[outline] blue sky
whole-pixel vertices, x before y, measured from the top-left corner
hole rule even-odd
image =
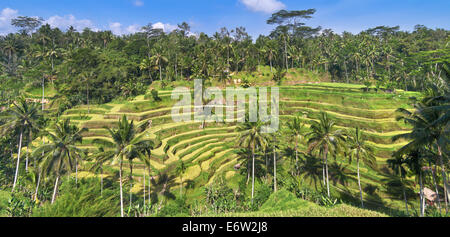
[[[93,29],[111,30],[117,34],[125,34],[137,31],[144,25],[151,22],[154,26],[171,30],[179,23],[186,21],[192,26],[192,33],[205,32],[211,35],[222,27],[233,28],[243,25],[254,38],[260,34],[268,34],[273,27],[265,24],[266,19],[274,12],[281,9],[296,10],[316,8],[317,12],[312,20],[307,21],[308,25],[330,28],[339,33],[346,31],[357,33],[365,29],[380,25],[394,26],[399,25],[404,30],[412,30],[415,25],[422,24],[432,28],[441,28],[450,29],[450,0],[0,0],[0,34],[5,34],[15,30],[9,24],[11,19],[20,15],[43,17],[50,25],[66,29],[70,24],[80,30],[87,26]]]

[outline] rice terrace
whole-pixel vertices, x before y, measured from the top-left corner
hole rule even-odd
[[[0,135],[0,217],[449,217],[449,129],[450,31],[444,27],[433,29],[420,24],[404,30],[393,21],[390,26],[367,27],[356,33],[346,32],[338,33],[323,26],[315,26],[309,22],[321,16],[320,9],[291,10],[281,1],[260,1],[260,8],[266,2],[283,4],[268,13],[249,6],[253,1],[238,0],[239,10],[262,15],[271,31],[257,36],[240,27],[205,33],[195,31],[200,24],[183,23],[173,26],[150,23],[135,29],[105,29],[87,25],[80,29],[75,25],[61,26],[46,17],[29,17],[0,3],[1,16],[11,16],[4,29],[0,18]],[[150,1],[144,1],[133,8],[145,8]]]

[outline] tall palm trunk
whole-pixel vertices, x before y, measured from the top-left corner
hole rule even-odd
[[[123,199],[123,195],[122,178],[122,168],[123,170],[122,159],[120,162],[119,175],[120,191],[120,196],[121,212],[121,217],[124,217],[124,210]]]
[[[330,199],[330,192],[329,181],[328,164],[327,156],[328,150],[328,146],[326,146],[324,154],[325,166],[326,177],[327,193],[327,194]]]
[[[276,154],[275,147],[273,153],[274,151],[274,191],[277,192],[277,165]]]
[[[22,144],[23,134],[23,132],[21,128],[19,139],[18,155],[17,160],[15,174],[13,186],[12,191],[13,193],[16,186],[19,173],[20,160]]]
[[[133,171],[133,164],[131,159],[130,161],[130,174],[129,178],[130,182],[129,199],[129,205],[130,209],[132,205],[132,187],[133,175],[132,177]]]
[[[55,200],[56,196],[56,195],[58,188],[59,179],[60,175],[58,174],[55,182],[54,189],[53,193],[52,198],[51,204],[53,204]]]
[[[360,163],[359,154],[357,154],[357,169],[358,183],[360,195],[360,199],[362,208],[364,208],[363,197],[361,185],[360,174]]]
[[[253,205],[254,194],[254,190],[255,186],[254,187],[255,181],[255,149],[253,144],[252,151],[252,192],[251,196],[252,202]]]
[[[273,67],[272,58],[273,56],[271,51],[269,54],[269,58],[270,70],[271,74],[273,71]]]
[[[419,175],[420,192],[420,216],[422,217],[424,216],[425,208],[424,197],[424,193],[422,179],[422,173],[420,170]]]
[[[325,168],[325,163],[323,160],[322,165],[322,174],[323,172],[322,176],[323,180],[323,184],[325,187],[326,183],[326,179]]]
[[[327,158],[326,157],[325,165],[326,171],[326,177],[327,189],[327,193],[329,198],[331,197],[330,194],[329,178],[328,165],[327,161],[328,162]]]
[[[28,139],[28,143],[26,149],[26,156],[25,167],[25,171],[28,172],[29,158],[28,160],[29,156],[29,147],[30,139]]]
[[[344,59],[344,67],[346,79],[347,83],[349,83],[348,71],[347,70],[347,65]]]

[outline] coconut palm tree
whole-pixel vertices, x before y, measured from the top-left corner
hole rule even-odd
[[[291,122],[288,122],[288,128],[290,133],[294,136],[295,140],[295,158],[296,162],[295,165],[298,166],[298,147],[299,139],[303,136],[305,135],[304,126],[304,125],[300,118],[299,117],[295,117]]]
[[[113,165],[119,164],[120,202],[121,204],[121,216],[124,217],[123,192],[123,181],[122,176],[124,159],[132,159],[137,158],[143,160],[147,160],[150,158],[145,155],[153,146],[153,142],[148,138],[147,133],[138,134],[138,130],[146,126],[142,126],[137,128],[132,120],[130,123],[125,115],[119,120],[117,129],[106,128],[114,142],[98,139],[93,142],[100,143],[114,148],[113,150],[109,150],[104,153],[104,155],[97,160],[97,164],[103,164],[109,161]]]
[[[24,98],[20,98],[18,102],[13,102],[13,107],[8,111],[6,115],[0,118],[6,122],[0,128],[0,133],[4,134],[8,133],[12,131],[19,131],[19,138],[16,167],[13,185],[12,191],[13,193],[16,186],[19,173],[20,158],[21,154],[23,138],[23,134],[28,134],[39,129],[39,121],[41,118],[39,107],[35,104],[29,104]],[[32,144],[29,140],[28,145]]]
[[[88,114],[90,114],[90,110],[89,95],[90,87],[89,89],[90,83],[90,81],[94,79],[95,75],[96,74],[92,71],[88,72],[83,72],[81,75],[82,80],[86,83],[86,101],[88,109]]]
[[[366,165],[372,168],[376,166],[376,159],[372,147],[368,146],[366,143],[361,130],[357,127],[354,132],[347,137],[347,142],[349,146],[350,153],[349,160],[351,164],[353,158],[355,158],[357,163],[357,173],[358,183],[360,194],[361,205],[364,209],[363,195],[361,186],[360,171],[360,160]]]
[[[261,130],[263,123],[259,121],[257,122],[246,122],[237,127],[237,131],[240,133],[238,137],[238,144],[242,147],[251,149],[252,155],[252,193],[251,197],[253,204],[254,193],[255,171],[255,153],[257,147],[266,147],[268,142],[267,135],[262,133]]]
[[[84,151],[76,146],[82,143],[83,138],[81,134],[89,130],[86,128],[79,129],[77,126],[70,123],[70,119],[65,119],[58,122],[55,126],[54,132],[46,132],[45,135],[49,138],[49,143],[42,145],[33,151],[32,155],[35,157],[39,157],[43,152],[45,155],[39,159],[40,167],[44,175],[55,174],[56,176],[55,184],[51,203],[55,201],[60,176],[65,172],[71,173],[75,168],[76,176],[76,181],[77,183],[78,165],[81,161],[81,158],[84,153]]]
[[[437,149],[437,160],[441,167],[441,172],[444,185],[444,189],[446,208],[448,204],[448,198],[450,195],[445,170],[444,156],[442,150],[448,140],[448,129],[443,129],[445,128],[444,124],[439,122],[443,118],[442,111],[440,110],[433,109],[428,101],[425,100],[414,104],[415,109],[414,113],[404,109],[398,109],[397,112],[401,114],[397,116],[397,120],[402,121],[413,126],[412,132],[399,135],[393,137],[393,141],[396,141],[400,139],[411,141],[396,152],[399,154],[405,154],[418,149],[422,149],[435,146]]]
[[[180,196],[182,196],[183,179],[183,176],[186,171],[187,168],[184,162],[180,159],[180,160],[177,165],[176,169],[176,173],[179,175],[181,183],[180,181]]]
[[[323,177],[326,177],[327,193],[330,198],[329,180],[328,173],[328,153],[330,152],[337,153],[340,147],[342,142],[345,140],[343,131],[334,129],[336,123],[329,118],[327,113],[322,112],[320,115],[319,122],[315,121],[312,121],[311,130],[312,130],[307,136],[311,138],[308,141],[308,154],[315,150],[319,150],[319,151],[323,156],[323,160],[324,164],[323,169]]]
[[[151,54],[153,55],[151,58],[152,62],[153,60],[154,65],[158,65],[159,71],[159,75],[161,82],[162,80],[162,64],[168,62],[168,60],[166,56],[164,56],[163,48],[161,46],[153,49]]]

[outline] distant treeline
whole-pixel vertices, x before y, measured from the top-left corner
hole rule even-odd
[[[400,31],[399,27],[389,27],[383,26],[372,28],[355,35],[347,32],[336,34],[331,29],[311,28],[303,23],[315,13],[314,9],[299,11],[281,11],[273,14],[266,23],[276,26],[270,35],[253,39],[242,26],[233,30],[223,28],[210,37],[206,33],[192,34],[188,23],[179,24],[177,29],[169,33],[153,28],[151,23],[144,27],[141,32],[129,35],[118,36],[109,31],[101,31],[95,32],[87,28],[80,32],[71,27],[65,31],[42,24],[42,18],[18,17],[11,22],[19,32],[0,37],[0,76],[2,92],[2,99],[13,98],[27,85],[31,87],[41,86],[42,81],[53,84],[57,90],[59,98],[68,106],[87,102],[88,98],[94,102],[100,103],[109,101],[117,96],[126,97],[144,93],[148,85],[159,79],[164,85],[171,81],[199,78],[222,81],[227,81],[232,73],[243,71],[250,72],[256,71],[258,65],[270,66],[272,71],[287,70],[291,68],[302,68],[314,71],[328,73],[334,81],[358,83],[386,88],[410,90],[423,90],[433,84],[439,86],[439,75],[444,67],[448,67],[450,59],[450,31],[443,29],[431,29],[418,24],[412,32]]]

